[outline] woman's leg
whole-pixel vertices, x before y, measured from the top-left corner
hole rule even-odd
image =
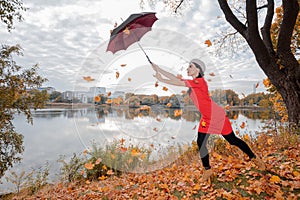
[[[207,141],[209,137],[209,134],[198,132],[198,135],[197,142],[200,154],[201,159],[203,166],[206,170],[210,169],[211,167],[209,163],[209,155],[208,150],[206,146]]]
[[[250,148],[244,141],[237,137],[236,136],[233,131],[228,135],[221,135],[232,145],[234,145],[238,147],[245,153],[249,156],[250,159],[255,158],[257,157],[255,155]]]

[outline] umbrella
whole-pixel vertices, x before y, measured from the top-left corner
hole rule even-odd
[[[107,49],[107,51],[112,51],[110,52],[114,53],[120,50],[125,50],[132,44],[136,42],[137,42],[139,46],[142,50],[146,56],[149,62],[152,63],[149,58],[148,56],[142,47],[139,43],[139,41],[143,36],[146,33],[151,30],[151,28],[154,23],[157,19],[156,15],[155,17],[155,12],[141,12],[143,13],[138,13],[130,15],[124,22],[114,29],[111,33],[110,40]]]

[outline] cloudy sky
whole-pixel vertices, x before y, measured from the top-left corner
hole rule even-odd
[[[159,20],[153,25],[153,29],[142,38],[140,42],[154,62],[173,72],[185,75],[187,63],[191,58],[201,58],[207,63],[206,77],[211,88],[234,89],[239,95],[252,93],[255,83],[260,83],[256,90],[257,92],[265,91],[262,82],[265,76],[257,64],[250,50],[244,45],[239,47],[238,54],[232,55],[229,50],[224,50],[219,56],[215,56],[216,46],[207,47],[205,43],[207,39],[213,41],[222,35],[222,32],[227,31],[229,26],[226,22],[216,1],[204,0],[187,1],[181,15],[174,15],[160,3],[153,7],[146,4],[142,10],[139,4],[140,0],[56,0],[23,0],[25,6],[29,8],[23,15],[25,19],[22,23],[15,23],[15,29],[9,34],[2,23],[0,33],[0,43],[5,44],[20,44],[23,49],[24,56],[16,59],[19,65],[29,67],[37,63],[40,67],[39,73],[49,80],[45,85],[54,87],[57,91],[76,90],[82,90],[95,86],[103,86],[111,90],[133,91],[138,92],[159,89],[153,87],[155,81],[150,67],[137,45],[132,45],[128,50],[119,52],[115,54],[106,51],[111,29],[115,23],[121,24],[130,14],[145,11],[155,11]],[[82,76],[89,76],[96,80],[89,82],[83,80]],[[119,78],[114,77],[116,72],[121,73]],[[217,76],[208,76],[212,72]],[[126,63],[125,67],[119,66]]]

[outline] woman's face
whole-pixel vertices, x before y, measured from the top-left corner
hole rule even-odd
[[[187,75],[189,76],[193,76],[191,77],[196,78],[199,74],[200,70],[196,67],[194,63],[190,63],[189,67],[187,69]]]

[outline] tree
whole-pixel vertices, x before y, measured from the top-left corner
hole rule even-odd
[[[297,41],[296,45],[299,44],[299,26],[295,26],[298,17],[299,22],[299,4],[298,0],[282,0],[282,20],[280,24],[278,24],[278,37],[273,39],[277,41],[272,43],[272,35],[271,31],[274,14],[274,0],[264,0],[265,5],[258,6],[257,0],[246,0],[242,15],[239,9],[235,14],[236,10],[229,5],[230,1],[226,0],[218,0],[218,3],[227,21],[246,41],[254,55],[258,64],[282,96],[288,111],[289,123],[300,125],[300,114],[300,66],[292,50],[293,46],[292,41],[294,37]],[[182,4],[190,0],[182,0],[179,2],[176,0],[165,0],[162,2],[172,5],[175,13]],[[264,22],[263,26],[259,29],[259,18],[258,13],[261,9],[265,9],[268,11],[263,20]],[[240,16],[245,16],[245,22]],[[178,6],[173,6],[175,1]],[[173,1],[173,5],[169,3]],[[153,0],[148,1],[153,2]]]
[[[0,19],[6,26],[9,32],[12,28],[13,30],[13,24],[15,19],[19,20],[17,21],[22,21],[23,19],[22,15],[20,12],[24,11],[27,9],[23,6],[23,2],[19,0],[1,0],[0,3]]]
[[[24,149],[23,144],[23,136],[15,131],[15,128],[13,124],[14,115],[17,114],[24,113],[29,123],[32,123],[31,108],[35,109],[43,107],[47,99],[49,98],[46,91],[41,92],[37,90],[46,80],[37,74],[38,67],[37,65],[25,70],[21,70],[21,66],[17,65],[13,59],[13,55],[22,56],[22,51],[19,45],[12,46],[2,45],[0,51],[0,178],[3,176],[6,170],[13,166],[13,163],[20,161],[21,157],[20,156]],[[17,0],[7,1],[0,1],[0,20],[6,25],[9,32],[13,27],[13,21],[16,17],[19,21],[23,20],[19,11],[21,10],[25,10],[22,6],[22,2]]]

